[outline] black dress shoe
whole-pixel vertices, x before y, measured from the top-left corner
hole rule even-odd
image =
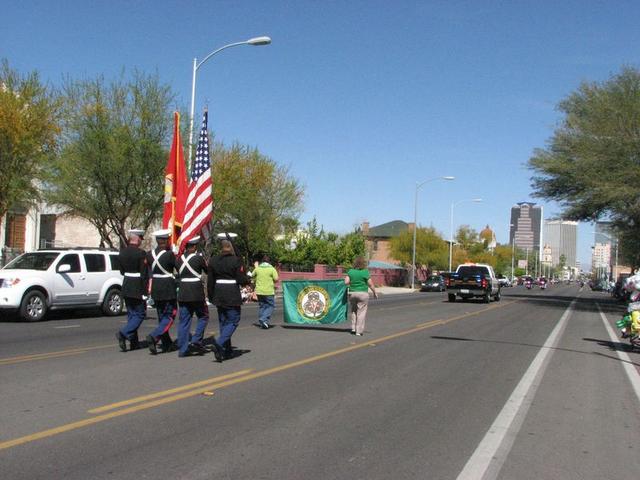
[[[151,354],[153,355],[157,355],[158,351],[157,352],[156,339],[151,335],[147,335],[146,339],[148,348]]]
[[[224,359],[224,355],[223,351],[219,345],[214,341],[212,345],[212,351],[214,355],[216,362],[221,363]]]
[[[139,341],[137,338],[135,339],[130,340],[130,350],[137,350],[141,348],[140,345]]]
[[[205,354],[206,353],[206,349],[205,348],[202,344],[198,343],[193,343],[189,345],[189,352],[193,354],[201,356]]]
[[[121,352],[125,352],[127,351],[126,342],[126,338],[119,330],[115,335],[118,342]]]
[[[163,342],[162,347],[162,352],[165,353],[173,352],[178,350],[178,347],[175,342],[166,342],[168,343]]]

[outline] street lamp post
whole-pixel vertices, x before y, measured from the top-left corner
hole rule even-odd
[[[251,45],[256,46],[267,45],[271,43],[271,38],[267,36],[262,36],[260,37],[255,37],[248,40],[229,44],[223,46],[205,56],[203,60],[197,63],[197,58],[194,58],[193,63],[192,79],[191,100],[190,117],[189,140],[187,171],[189,171],[192,153],[193,124],[195,104],[196,72],[201,66],[214,55],[228,48],[243,45]]]
[[[414,205],[414,221],[413,234],[412,257],[412,272],[411,287],[412,291],[415,287],[416,263],[416,249],[417,227],[417,214],[418,192],[421,187],[430,182],[438,180],[446,180],[450,181],[456,178],[452,176],[443,176],[441,177],[437,177],[426,180],[420,183],[416,182],[415,190]]]
[[[482,202],[482,198],[476,198],[474,199],[462,200],[451,204],[450,213],[450,227],[449,250],[449,271],[452,271],[452,256],[453,234],[453,221],[454,207],[462,203],[468,202],[472,202],[477,203]]]
[[[511,282],[513,282],[514,276],[514,269],[515,249],[515,235],[514,233],[514,238],[511,240],[512,246],[511,269]],[[511,227],[514,227],[514,224],[510,224],[509,227],[509,235],[510,237]]]

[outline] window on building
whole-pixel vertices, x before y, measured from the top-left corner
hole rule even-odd
[[[6,228],[5,245],[9,248],[20,250],[20,251],[24,251],[25,245],[26,215],[22,214],[15,214],[9,213],[7,216]]]
[[[373,243],[373,251],[377,251],[378,249],[378,240],[374,240]]]

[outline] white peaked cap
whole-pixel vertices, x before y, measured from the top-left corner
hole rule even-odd
[[[154,232],[153,231],[153,236],[157,238],[158,239],[165,239],[170,237],[171,231],[170,229],[162,229]]]

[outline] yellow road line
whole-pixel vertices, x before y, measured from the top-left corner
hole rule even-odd
[[[445,321],[435,320],[413,328],[375,339],[304,359],[261,371],[244,375],[236,372],[237,377],[216,383],[210,383],[200,388],[192,389],[186,392],[162,398],[119,410],[38,432],[11,440],[0,442],[0,450],[6,449],[88,426],[108,420],[199,395],[213,389],[218,389],[245,382],[316,362],[345,353],[368,347],[430,328],[434,326],[478,315],[487,311],[510,305],[517,302],[505,303],[461,315]],[[190,388],[195,384],[184,387]],[[159,393],[168,393],[169,391]]]
[[[210,385],[210,384],[231,378],[241,376],[246,374],[252,372],[252,369],[247,369],[236,372],[212,378],[175,388],[147,395],[142,396],[92,409],[87,412],[94,414],[116,409],[125,406],[143,402],[149,400],[169,395],[205,385]]]
[[[82,347],[66,350],[43,353],[21,356],[4,358],[0,360],[0,366],[28,361],[40,360],[55,357],[67,355],[86,353],[87,351],[108,348],[112,348],[117,346],[114,341],[113,344],[88,347]]]

